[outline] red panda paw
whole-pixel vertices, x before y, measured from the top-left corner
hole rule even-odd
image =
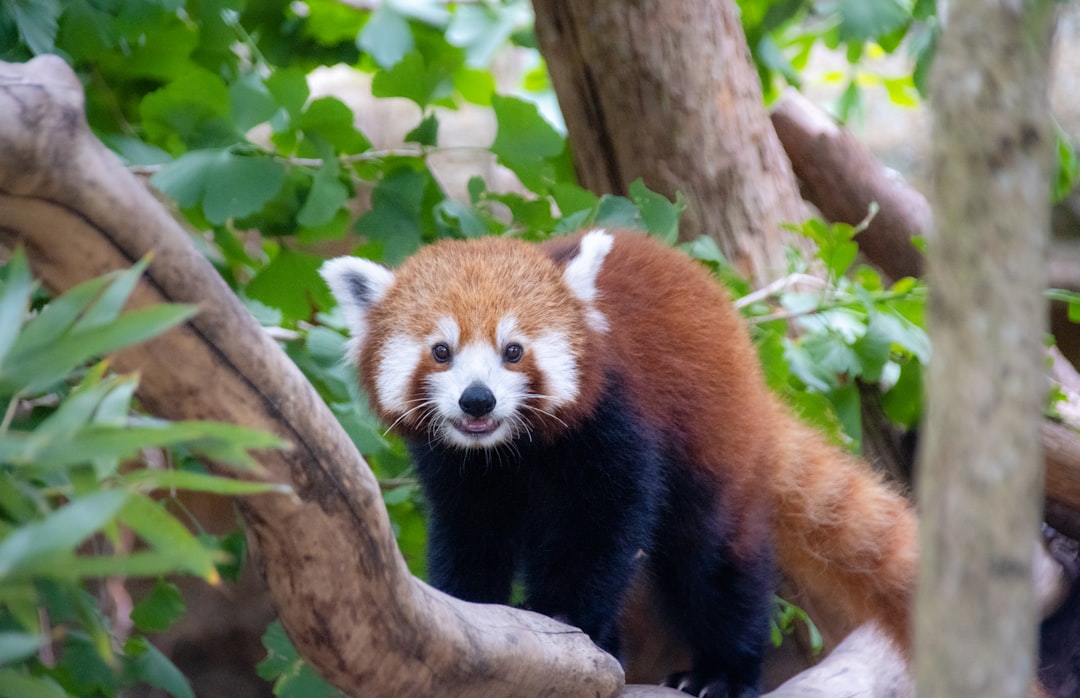
[[[758,698],[760,691],[755,687],[733,687],[724,678],[713,676],[708,676],[703,673],[694,671],[686,671],[672,674],[661,684],[700,698]]]

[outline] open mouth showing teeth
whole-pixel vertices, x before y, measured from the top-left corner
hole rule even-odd
[[[468,417],[454,421],[454,426],[462,433],[470,436],[481,437],[492,433],[499,427],[499,422],[493,418],[489,417],[481,417],[479,418]]]

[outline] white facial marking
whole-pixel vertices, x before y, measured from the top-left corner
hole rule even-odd
[[[369,260],[356,257],[341,257],[326,261],[319,270],[343,311],[351,336],[348,356],[355,359],[366,335],[367,329],[367,314],[370,307],[382,300],[394,279],[394,274],[389,269]]]
[[[496,330],[496,336],[495,340],[497,349],[501,350],[509,343],[514,340],[521,341],[517,336],[517,320],[512,316],[508,316],[501,319],[498,324]]]
[[[451,317],[447,316],[439,319],[436,323],[436,332],[429,336],[430,343],[433,345],[438,342],[446,342],[452,350],[457,348],[460,342],[460,329],[458,323]]]
[[[387,412],[393,414],[401,414],[406,412],[412,407],[409,403],[409,387],[426,346],[404,334],[398,334],[390,338],[382,348],[378,361],[378,371],[375,382],[376,396],[381,407]]]
[[[570,403],[577,398],[579,391],[579,371],[568,340],[562,333],[554,332],[542,335],[532,343],[529,350],[534,354],[537,365],[544,375],[547,388],[546,395],[551,406],[555,407]]]
[[[586,233],[580,240],[578,253],[567,265],[563,273],[563,279],[573,294],[587,306],[586,321],[595,331],[603,333],[608,331],[609,325],[605,316],[593,305],[599,294],[596,281],[604,260],[612,248],[614,241],[614,237],[602,229],[597,229]]]

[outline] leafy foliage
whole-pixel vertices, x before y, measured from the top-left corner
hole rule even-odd
[[[893,102],[909,106],[927,94],[927,74],[933,57],[940,28],[937,18],[936,0],[785,0],[781,2],[767,2],[760,0],[739,0],[744,28],[767,95],[775,95],[782,84],[802,85],[802,73],[813,49],[819,45],[835,51],[841,50],[846,54],[848,65],[847,72],[830,75],[828,79],[847,84],[835,106],[835,113],[843,122],[859,114],[864,106],[863,88],[872,85],[882,87]],[[892,53],[905,48],[916,65],[912,74],[888,76],[867,68],[863,59]]]
[[[273,436],[221,424],[165,421],[134,416],[132,400],[138,377],[109,374],[107,361],[86,365],[97,357],[157,335],[193,315],[192,307],[160,306],[121,312],[145,264],[86,282],[41,305],[24,254],[18,249],[5,268],[0,294],[0,403],[5,407],[0,426],[0,666],[0,696],[115,695],[128,686],[144,682],[179,698],[195,695],[181,673],[140,634],[119,634],[97,600],[99,578],[188,573],[215,583],[220,579],[218,565],[226,560],[216,544],[193,535],[167,506],[173,491],[187,489],[223,494],[256,494],[282,488],[215,477],[202,473],[192,457],[200,454],[245,470],[255,466],[246,449],[278,447]],[[139,632],[164,631],[184,610],[175,586],[161,580],[134,608],[130,618]],[[172,448],[173,467],[149,470],[142,462],[147,449]]]

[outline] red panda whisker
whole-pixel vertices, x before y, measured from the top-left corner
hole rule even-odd
[[[527,409],[531,411],[548,417],[556,421],[564,427],[568,427],[567,423],[552,412],[532,405],[523,404],[521,406],[523,409]]]
[[[408,401],[420,403],[403,413],[383,432],[383,436],[385,436],[404,420],[418,411],[428,408],[433,408],[428,412],[434,412],[435,402],[429,398],[424,398]],[[422,425],[426,415],[422,415],[417,421],[418,425]]]

